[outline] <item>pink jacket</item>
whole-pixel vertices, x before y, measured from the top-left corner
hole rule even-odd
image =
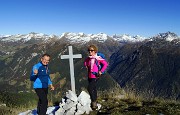
[[[104,65],[103,66],[100,71],[103,72],[105,71],[108,65],[108,64],[105,59],[104,59],[99,56],[90,56],[86,58],[84,62],[84,64],[88,70],[88,77],[91,78],[96,78],[96,76],[91,72],[97,72],[98,74],[98,67],[95,61],[96,61],[95,58],[96,58],[98,62],[98,66],[100,63]]]

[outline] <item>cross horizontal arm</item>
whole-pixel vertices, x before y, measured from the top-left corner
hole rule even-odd
[[[82,58],[82,55],[80,54],[75,54],[71,56],[69,55],[61,55],[61,59],[65,59],[74,58]]]

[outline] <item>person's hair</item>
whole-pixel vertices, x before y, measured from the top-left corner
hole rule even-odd
[[[44,54],[43,54],[41,58],[46,57],[44,56],[50,57],[50,55],[46,53]]]
[[[96,53],[97,51],[98,53],[98,47],[95,45],[90,45],[88,48],[89,51],[92,47]]]

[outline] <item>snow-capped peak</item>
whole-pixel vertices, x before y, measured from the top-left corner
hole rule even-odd
[[[97,41],[102,42],[106,41],[108,38],[111,38],[117,41],[122,42],[141,42],[147,38],[139,36],[140,35],[132,36],[126,34],[120,35],[118,35],[116,34],[112,36],[108,36],[108,35],[104,33],[92,34],[86,34],[82,32],[76,33],[69,32],[63,33],[59,36],[53,35],[48,35],[41,33],[36,33],[32,32],[28,34],[6,35],[0,35],[0,41],[12,42],[16,42],[21,41],[23,43],[24,43],[33,39],[34,40],[40,40],[46,42],[52,39],[52,38],[59,39],[63,38],[68,41],[74,43],[85,43],[90,41],[93,40]],[[165,33],[161,33],[154,37],[148,39],[150,40],[157,39],[157,38],[162,39],[164,39],[168,41],[171,41],[175,39],[179,39],[179,38],[176,34],[169,32]]]
[[[175,33],[169,32],[165,32],[167,33],[160,33],[157,35],[151,38],[152,39],[165,39],[167,41],[171,41],[175,39],[180,39]]]
[[[0,38],[6,38],[12,36],[10,35],[0,35]]]
[[[42,39],[46,40],[46,39],[51,37],[48,35],[46,35],[42,33],[36,33],[32,32],[28,34],[23,34],[9,35],[1,36],[1,40],[3,41],[12,42],[18,42],[19,41],[26,42],[32,39],[33,38],[38,39]]]
[[[121,42],[140,42],[146,39],[145,37],[142,37],[138,35],[134,36],[131,36],[126,34],[120,35],[116,35],[116,34],[112,36],[113,38],[114,39]]]
[[[62,38],[63,37],[68,39],[68,41],[74,42],[78,42],[78,43],[80,42],[85,43],[83,42],[87,42],[91,40],[96,40],[100,42],[105,42],[103,41],[107,40],[107,35],[103,33],[95,34],[85,34],[81,32],[82,33],[64,33],[59,37]]]

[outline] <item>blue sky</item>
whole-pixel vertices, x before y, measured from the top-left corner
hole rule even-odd
[[[65,32],[83,32],[87,34],[91,33],[96,34],[101,32],[105,33],[109,35],[118,34],[140,35],[144,37],[150,37],[158,34],[159,33],[163,33],[168,31],[176,33],[178,35],[180,35],[180,0],[0,0],[0,35],[13,34],[26,34],[32,32],[43,33],[48,35],[53,34],[60,35]]]

